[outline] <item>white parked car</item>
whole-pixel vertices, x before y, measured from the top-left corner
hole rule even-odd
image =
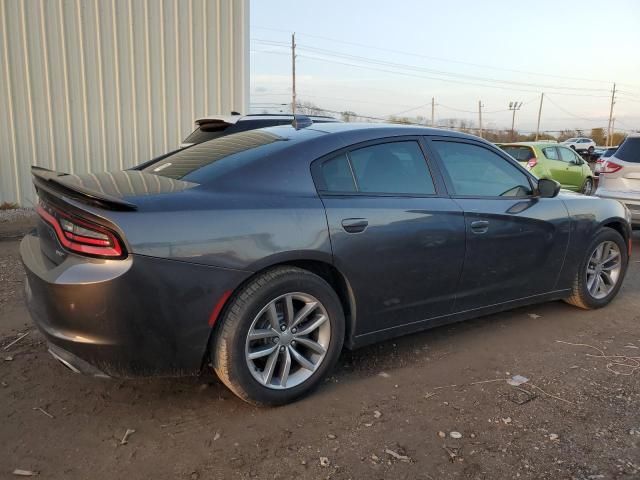
[[[595,196],[615,199],[626,205],[631,214],[631,221],[634,228],[640,227],[640,134],[630,134],[623,142],[612,156],[608,157],[601,167],[599,178],[599,185]]]
[[[585,153],[592,154],[596,147],[596,143],[592,139],[584,137],[578,137],[565,140],[562,144],[571,148],[580,153]]]

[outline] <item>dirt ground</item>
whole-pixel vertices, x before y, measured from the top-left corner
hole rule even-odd
[[[34,471],[43,479],[231,479],[272,478],[395,479],[601,479],[640,478],[640,314],[640,263],[634,258],[621,294],[607,309],[584,312],[561,302],[532,306],[390,341],[343,355],[333,375],[314,394],[291,406],[259,410],[236,399],[214,377],[181,379],[105,380],[74,375],[52,359],[31,323],[22,301],[23,274],[16,240],[0,241],[0,478],[14,478],[13,469]],[[505,381],[517,374],[530,380],[516,388]],[[618,359],[604,358],[594,347],[570,345],[559,341],[591,345]],[[135,431],[124,445],[120,442],[128,428]],[[28,335],[8,349],[3,348],[27,331]],[[640,236],[635,236],[635,250],[640,249]],[[462,438],[452,438],[451,432],[459,432]]]

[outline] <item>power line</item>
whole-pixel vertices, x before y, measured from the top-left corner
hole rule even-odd
[[[468,80],[474,80],[482,82],[500,83],[510,85],[530,87],[548,90],[547,89],[577,91],[606,91],[605,89],[574,87],[548,85],[490,78],[432,69],[414,65],[379,60],[372,58],[308,46],[307,45],[299,44],[301,50],[316,54],[344,60],[353,60],[363,63],[390,68],[406,70],[429,74]],[[261,42],[267,45],[283,47],[285,46],[279,42],[274,42],[257,39],[253,40],[259,43]],[[587,94],[582,94],[579,96],[588,96],[599,97],[599,95]],[[562,92],[556,92],[563,95],[568,93]],[[323,59],[316,57],[306,57],[308,58]],[[436,78],[442,81],[446,79]],[[480,86],[487,86],[481,83]],[[478,84],[469,83],[477,86]]]
[[[557,108],[566,114],[574,118],[591,122],[594,122],[601,121],[593,118],[588,118],[577,115],[565,109],[561,106],[556,103],[548,94],[544,97],[552,104]]]
[[[342,44],[355,46],[393,53],[439,61],[447,63],[457,64],[501,71],[544,77],[586,82],[611,84],[610,81],[591,79],[590,78],[566,76],[507,68],[456,60],[448,59],[411,52],[396,50],[378,46],[346,41],[324,36],[311,34],[302,32],[297,32],[301,36],[320,39]],[[252,28],[270,31],[289,33],[289,30],[261,26],[253,25]],[[632,88],[640,88],[640,87],[633,86]]]

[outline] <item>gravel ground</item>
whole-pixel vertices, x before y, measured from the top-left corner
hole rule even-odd
[[[41,479],[252,479],[523,479],[628,480],[640,478],[640,263],[634,258],[619,297],[608,308],[586,312],[560,302],[537,305],[400,338],[352,352],[344,352],[334,373],[314,394],[290,406],[259,410],[238,400],[213,377],[173,379],[103,380],[72,374],[49,357],[42,337],[33,327],[22,304],[21,285],[24,276],[17,262],[18,242],[0,241],[1,290],[5,304],[0,314],[0,478],[11,478],[15,468],[39,473]],[[518,373],[529,380],[517,387],[506,382]],[[7,345],[29,331],[29,335],[4,351]],[[122,439],[128,429],[135,430],[124,444]],[[634,249],[640,248],[640,237],[634,238]]]
[[[0,210],[0,240],[8,238],[19,238],[34,227],[36,222],[36,214],[34,210],[29,208],[18,208],[16,209],[4,209]]]
[[[35,211],[31,208],[17,208],[13,209],[0,209],[0,222],[14,222],[32,217],[35,215]]]

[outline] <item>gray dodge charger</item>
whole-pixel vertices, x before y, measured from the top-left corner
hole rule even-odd
[[[293,401],[313,389],[332,368],[342,350],[449,323],[533,303],[561,299],[584,309],[605,307],[618,293],[627,269],[631,246],[630,212],[619,202],[562,192],[554,180],[537,180],[505,153],[478,137],[436,129],[380,124],[313,124],[281,126],[233,134],[195,145],[130,170],[74,176],[34,167],[32,171],[38,198],[39,226],[21,242],[21,254],[27,272],[26,297],[34,322],[45,335],[52,355],[72,370],[99,376],[194,375],[210,367],[238,397],[257,405],[276,405]]]

